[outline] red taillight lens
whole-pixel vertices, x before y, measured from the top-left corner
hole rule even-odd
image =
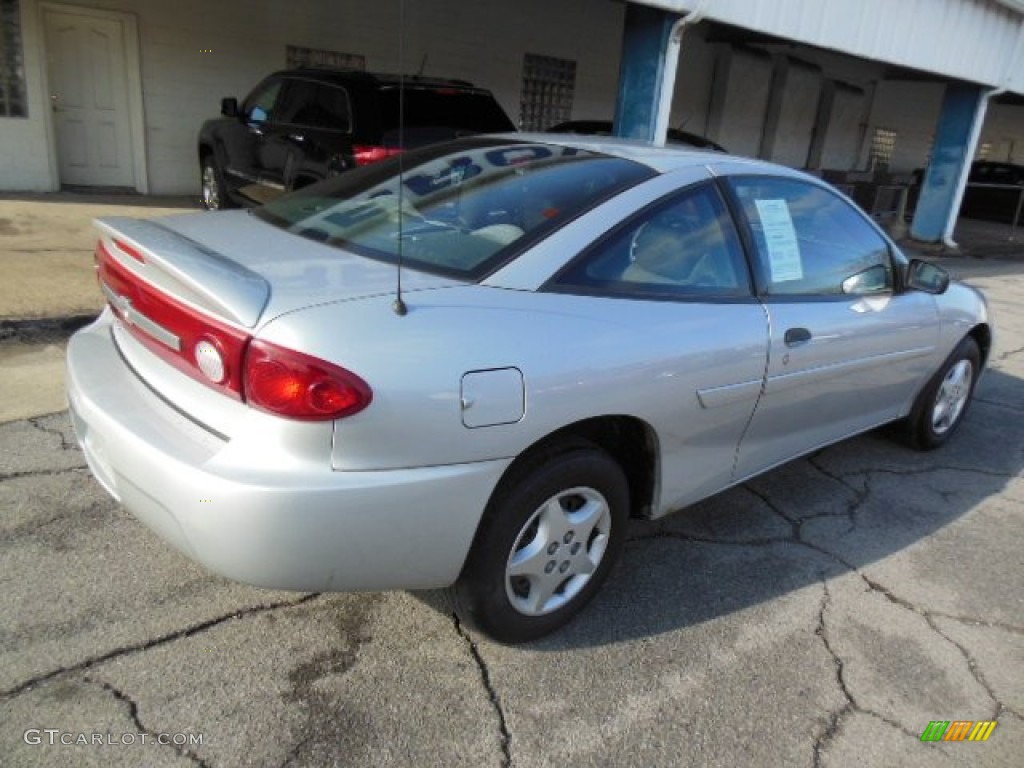
[[[120,240],[113,240],[116,247],[132,258],[141,263],[147,262],[141,252],[137,249]]]
[[[245,363],[245,396],[250,405],[285,417],[306,420],[328,420],[352,415],[366,408],[372,400],[372,392],[367,384],[350,371],[320,359],[280,347],[265,341],[254,339],[249,343]]]
[[[353,373],[326,361],[250,337],[246,331],[218,320],[183,302],[166,295],[119,264],[101,240],[96,252],[99,279],[107,292],[111,308],[129,332],[158,355],[193,378],[257,408],[285,417],[304,420],[327,420],[352,415],[366,408],[372,400],[372,392],[367,384]],[[145,263],[142,253],[127,254]],[[116,247],[128,253],[124,244],[118,241]]]
[[[361,145],[355,145],[353,148],[353,154],[357,166],[362,166],[374,163],[402,153],[403,149],[379,146]]]
[[[98,276],[109,297],[111,309],[133,335],[158,355],[197,380],[240,400],[242,390],[242,362],[249,335],[242,329],[217,320],[192,306],[169,296],[130,272],[115,259],[101,240],[96,251]],[[127,245],[116,240],[115,247],[128,254]],[[144,257],[136,251],[132,258],[144,262]]]

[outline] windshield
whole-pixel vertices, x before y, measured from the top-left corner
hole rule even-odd
[[[578,149],[507,140],[476,138],[427,147],[381,163],[354,170],[281,198],[254,211],[259,218],[299,235],[383,261],[397,262],[429,272],[475,281],[499,267],[527,247],[609,197],[653,175],[652,170],[638,163]]]

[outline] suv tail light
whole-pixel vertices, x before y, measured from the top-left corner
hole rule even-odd
[[[323,360],[253,338],[248,347],[245,363],[245,398],[251,406],[285,417],[303,420],[329,420],[352,415],[366,408],[372,400],[372,392],[367,384],[352,372]]]
[[[403,149],[382,146],[362,145],[353,145],[353,154],[357,166],[363,166],[378,162],[388,158],[402,153]]]

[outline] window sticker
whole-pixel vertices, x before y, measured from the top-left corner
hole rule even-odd
[[[784,199],[755,200],[764,234],[770,270],[771,282],[776,283],[803,279],[803,274],[799,246],[787,203]]]

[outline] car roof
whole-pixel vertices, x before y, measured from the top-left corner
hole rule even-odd
[[[1024,165],[1014,163],[1007,161],[983,160],[977,160],[972,163],[972,167],[1008,167],[1018,169],[1024,169]]]
[[[414,75],[404,76],[392,73],[369,72],[362,70],[325,67],[302,67],[276,72],[278,76],[297,77],[341,84],[356,81],[374,85],[396,85],[402,83],[408,86],[439,86],[463,89],[478,89],[473,84],[466,80]]]
[[[547,128],[547,132],[562,133],[572,133],[614,136],[614,129],[612,120],[592,120],[574,120],[560,123]],[[697,147],[711,149],[722,152],[727,152],[726,148],[706,137],[676,128],[668,128],[667,137],[669,141],[687,144]]]
[[[803,173],[787,167],[756,159],[743,157],[675,144],[657,146],[650,142],[609,136],[553,133],[517,133],[501,135],[510,140],[543,143],[560,146],[577,148],[629,160],[646,165],[658,173],[666,173],[689,167],[706,167],[714,172],[715,168],[729,166],[730,172],[735,173],[741,168],[753,173],[806,177]]]

